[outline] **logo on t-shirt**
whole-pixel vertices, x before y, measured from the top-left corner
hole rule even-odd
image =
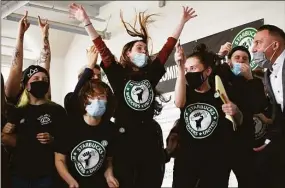
[[[104,147],[98,142],[91,140],[86,140],[77,145],[72,151],[71,154],[71,159],[74,163],[76,169],[80,175],[86,177],[90,176],[98,170],[102,165],[103,164],[106,153],[106,151]]]
[[[140,111],[142,111],[147,109],[150,107],[154,97],[154,93],[151,86],[150,82],[148,80],[136,81],[131,80],[127,82],[127,83],[124,90],[124,97],[126,102],[128,106],[135,110]]]
[[[51,116],[48,114],[44,114],[46,115],[41,115],[41,116],[37,118],[40,122],[42,126],[43,125],[49,124],[53,121],[51,121]]]
[[[219,117],[217,110],[212,106],[208,104],[202,103],[196,103],[190,105],[186,107],[184,114],[184,118],[188,132],[191,134],[193,138],[198,139],[202,139],[207,137],[211,135],[217,126]]]
[[[257,117],[253,117],[254,124],[255,128],[255,140],[257,140],[263,137],[266,133],[266,129],[267,125],[262,122],[261,119]]]

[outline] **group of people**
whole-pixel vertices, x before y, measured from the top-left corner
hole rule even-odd
[[[154,56],[148,52],[149,37],[147,26],[151,21],[151,16],[141,12],[137,15],[141,30],[124,21],[122,12],[121,20],[129,36],[141,38],[124,45],[119,61],[111,52],[95,29],[84,8],[80,5],[72,3],[69,7],[70,17],[82,22],[94,45],[87,52],[88,64],[80,71],[75,89],[66,95],[64,101],[64,108],[52,101],[49,68],[50,70],[51,52],[49,42],[49,22],[38,19],[43,38],[41,57],[36,65],[32,65],[23,71],[23,46],[24,36],[29,27],[27,13],[20,21],[15,53],[8,78],[4,85],[3,75],[1,82],[1,114],[2,186],[6,188],[50,188],[54,187],[85,188],[97,187],[124,188],[160,188],[164,177],[165,164],[174,158],[173,181],[173,188],[227,188],[231,169],[236,174],[239,188],[285,188],[285,137],[284,88],[285,34],[283,30],[273,25],[265,25],[259,28],[253,42],[252,57],[247,47],[239,46],[232,48],[230,42],[223,45],[218,53],[211,52],[205,44],[200,44],[190,53],[184,51],[178,40],[185,24],[196,16],[195,11],[188,7],[183,7],[183,13],[177,27],[159,52]],[[164,147],[161,127],[153,118],[161,112],[162,105],[158,100],[163,98],[156,89],[157,84],[166,71],[164,65],[174,49],[178,72],[175,88],[175,106],[181,110],[180,118],[175,122]],[[252,60],[265,70],[264,78],[261,79],[254,75],[249,65]],[[228,95],[216,93],[215,76],[220,77]],[[101,80],[101,67],[107,76],[108,84]],[[225,64],[216,63],[226,56],[230,59]],[[98,54],[101,56],[100,66],[97,65]]]

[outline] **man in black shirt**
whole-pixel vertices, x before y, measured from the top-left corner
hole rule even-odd
[[[235,133],[235,140],[233,144],[231,163],[231,167],[237,178],[238,182],[239,188],[249,188],[253,186],[253,182],[254,175],[253,171],[254,167],[254,162],[253,153],[255,128],[253,122],[253,116],[263,111],[266,106],[266,98],[264,92],[264,88],[261,80],[253,77],[250,65],[251,57],[247,48],[243,46],[238,46],[232,49],[228,48],[229,44],[224,44],[220,50],[219,55],[228,55],[229,60],[226,64],[222,64],[218,70],[217,74],[221,76],[227,90],[233,93],[234,99],[245,117],[242,124]]]

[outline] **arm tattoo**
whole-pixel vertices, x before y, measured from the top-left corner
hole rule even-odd
[[[17,66],[18,62],[17,64],[18,57],[19,59],[20,53],[19,51],[16,47],[13,54],[12,64],[13,68],[15,66]]]
[[[50,49],[48,37],[46,37],[48,36],[44,37],[44,46],[41,51],[40,56],[40,57],[37,61],[38,64],[44,63],[48,63],[47,62],[50,58],[51,52],[50,54]]]

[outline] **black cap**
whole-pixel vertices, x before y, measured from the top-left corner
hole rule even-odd
[[[235,47],[229,52],[228,57],[230,59],[233,53],[237,51],[242,51],[247,53],[249,58],[249,63],[251,60],[251,56],[249,51],[246,47],[242,46],[237,46]]]
[[[39,72],[42,72],[46,74],[48,78],[48,80],[50,80],[49,78],[49,74],[47,70],[44,68],[40,66],[36,65],[32,65],[30,66],[26,69],[24,70],[23,75],[23,79],[22,81],[24,85],[25,86],[30,78],[35,74]]]

